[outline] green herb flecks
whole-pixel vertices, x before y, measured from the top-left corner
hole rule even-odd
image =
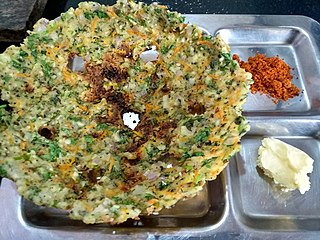
[[[53,102],[55,106],[59,103],[61,103],[61,99],[60,99],[59,95],[55,95],[51,97],[50,98],[51,102]]]
[[[107,130],[112,132],[112,133],[116,132],[117,129],[106,123],[99,123],[98,125],[97,123],[96,130],[100,131],[104,131]]]
[[[168,18],[173,18],[177,15],[173,12],[168,12],[167,14]]]
[[[38,195],[41,191],[41,189],[39,187],[35,186],[30,186],[29,189],[30,193],[31,192],[30,196],[34,196]]]
[[[196,186],[197,185],[202,181],[203,177],[200,173],[199,175],[196,176],[195,181]]]
[[[50,77],[51,75],[51,68],[49,64],[45,61],[41,61],[41,65],[42,69],[43,72],[46,77]]]
[[[84,45],[80,45],[82,46],[77,47],[78,52],[81,54],[86,54],[87,50],[85,46]]]
[[[234,123],[238,125],[239,125],[245,121],[245,118],[243,116],[239,116],[235,119]]]
[[[156,197],[151,193],[146,193],[145,196],[146,199],[149,200],[153,199]]]
[[[172,24],[177,23],[183,23],[185,21],[185,17],[183,16],[181,16],[174,12],[168,12],[167,15],[169,22],[174,23]]]
[[[184,167],[187,173],[188,172],[193,170],[193,166],[187,165],[184,166]]]
[[[122,198],[117,196],[113,196],[115,197],[112,197],[112,201],[113,199],[117,204],[126,205],[133,205],[133,206],[137,204],[132,200],[127,198]]]
[[[229,79],[231,80],[227,80],[225,81],[226,85],[232,85],[234,81],[233,79]]]
[[[84,137],[86,144],[86,148],[87,152],[93,152],[93,151],[92,147],[94,143],[94,139],[93,137],[89,135],[85,135]]]
[[[23,63],[19,60],[15,59],[12,59],[11,63],[13,67],[17,69],[18,70],[20,70],[20,72],[24,72],[26,69],[26,68]]]
[[[128,143],[129,139],[131,138],[133,134],[131,130],[127,129],[123,129],[119,131],[120,141],[118,141],[118,143],[123,144]]]
[[[94,140],[93,141],[93,137],[89,135],[85,135],[84,137],[87,144],[92,144]]]
[[[46,181],[50,180],[52,177],[52,173],[48,171],[43,174],[43,179]]]
[[[30,155],[25,153],[26,154],[24,154],[20,156],[14,157],[14,160],[22,160],[29,161],[31,157]]]
[[[100,18],[109,18],[108,14],[105,12],[100,10],[96,10],[98,11],[95,11],[96,15]]]
[[[205,41],[210,40],[214,37],[210,35],[205,33],[206,34],[202,34],[202,40]]]
[[[68,118],[70,120],[74,122],[81,122],[82,120],[82,118],[77,116],[70,115]]]
[[[120,216],[119,209],[120,211],[120,206],[116,205],[113,205],[110,209],[110,210],[114,215],[115,217],[119,217]]]
[[[133,67],[134,70],[140,72],[141,70],[141,66],[140,61],[136,61],[136,65],[134,66]]]
[[[156,156],[157,156],[160,151],[157,147],[152,145],[150,148],[147,148],[147,153],[150,159],[152,159]]]
[[[164,181],[160,181],[159,184],[159,190],[163,190],[169,187],[170,183],[171,182]]]
[[[195,143],[202,143],[207,142],[210,135],[210,128],[206,127],[205,128],[200,130],[195,136],[194,139]]]
[[[217,83],[213,80],[209,80],[211,81],[207,81],[206,83],[209,88],[214,90],[218,90],[219,89]]]
[[[167,54],[170,50],[174,48],[176,46],[173,44],[168,46],[166,45],[162,45],[160,50],[162,54]]]
[[[55,142],[49,142],[48,146],[49,148],[49,152],[50,153],[40,156],[44,159],[51,162],[55,162],[59,156],[64,154],[63,148],[62,150],[59,145]]]
[[[213,59],[210,63],[210,67],[214,70],[216,70],[219,64],[219,61],[217,59]]]
[[[105,11],[99,10],[97,10],[93,12],[84,12],[84,14],[85,18],[89,20],[93,20],[96,15],[99,18],[109,18],[109,16]]]
[[[76,140],[72,137],[69,138],[71,144],[74,145],[76,144]]]
[[[53,40],[54,39],[47,37],[49,36],[43,36],[39,34],[41,33],[33,33],[33,34],[27,37],[27,39],[26,44],[28,48],[31,53],[31,55],[35,60],[38,59],[38,55],[39,53],[37,49],[37,45],[38,46],[45,44],[51,43]]]
[[[194,125],[195,122],[200,122],[204,119],[203,116],[196,116],[188,118],[181,123],[183,125],[185,125],[188,130],[191,130]]]
[[[227,70],[228,66],[231,70],[235,70],[237,66],[237,62],[234,60],[232,58],[230,53],[226,53],[222,52],[219,54],[223,57],[225,61],[225,65],[220,66],[220,70],[223,71]]]
[[[218,157],[214,157],[204,160],[203,164],[201,165],[203,166],[207,166],[205,167],[210,168],[212,164],[217,158]]]
[[[2,79],[3,80],[5,84],[9,83],[9,81],[13,78],[11,76],[6,74],[6,75],[3,76]]]
[[[28,55],[28,53],[23,50],[20,50],[19,55],[23,58],[27,57]]]
[[[192,153],[187,152],[183,153],[183,154],[181,158],[181,160],[185,161],[186,159],[196,156],[204,156],[204,153],[202,152],[194,152]]]
[[[135,25],[137,24],[137,21],[133,18],[129,16],[126,16],[126,19],[131,23]]]
[[[7,172],[2,165],[1,167],[0,165],[0,176],[3,177],[7,177]]]
[[[94,18],[95,14],[92,12],[84,12],[84,15],[86,19],[91,20]]]
[[[110,173],[110,179],[117,179],[119,180],[124,179],[124,175],[121,167],[121,159],[119,157],[115,156],[112,157],[115,159],[114,165],[113,163],[112,169]]]

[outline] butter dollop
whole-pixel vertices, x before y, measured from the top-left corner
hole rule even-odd
[[[313,163],[314,161],[311,157],[301,150],[286,143],[278,139],[272,138],[265,138],[262,140],[262,144],[259,148],[258,153],[259,154],[257,164],[264,172],[268,176],[273,179],[275,183],[280,185],[283,191],[291,191],[299,188],[300,193],[303,194],[310,189],[310,184],[309,177],[307,174],[313,172]]]

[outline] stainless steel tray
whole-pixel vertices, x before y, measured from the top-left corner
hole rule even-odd
[[[212,34],[219,34],[230,44],[232,53],[237,53],[243,60],[259,51],[270,56],[278,55],[294,68],[294,82],[303,92],[300,96],[283,103],[275,104],[268,98],[258,94],[249,96],[243,111],[251,124],[251,130],[242,140],[242,150],[230,160],[229,166],[215,181],[208,183],[206,188],[196,198],[181,202],[171,209],[165,210],[158,215],[142,217],[140,221],[130,221],[119,226],[99,225],[86,225],[79,221],[70,220],[64,211],[36,206],[20,197],[16,192],[14,183],[6,179],[2,181],[0,189],[0,239],[158,239],[182,239],[192,237],[202,237],[210,239],[319,239],[320,235],[320,71],[320,25],[312,19],[300,16],[210,15],[186,15],[188,21],[196,24]],[[314,160],[314,170],[311,176],[311,190],[302,196],[298,191],[286,193],[280,191],[269,179],[262,175],[256,167],[257,150],[264,136],[277,137],[307,152]]]

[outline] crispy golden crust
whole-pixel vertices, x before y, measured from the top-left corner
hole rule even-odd
[[[247,123],[241,115],[241,108],[248,92],[250,77],[230,56],[229,48],[220,38],[204,35],[196,26],[184,23],[184,17],[155,4],[149,5],[122,0],[113,6],[105,6],[95,3],[82,2],[77,9],[71,9],[56,20],[48,22],[41,19],[20,47],[12,47],[0,56],[0,66],[3,70],[0,77],[1,97],[9,106],[1,108],[0,174],[14,180],[23,196],[37,204],[70,210],[70,217],[89,223],[107,222],[113,224],[124,222],[129,218],[137,218],[141,213],[148,214],[174,205],[178,200],[193,196],[201,190],[206,180],[212,180],[223,170],[231,156],[240,149],[240,138],[248,129]],[[125,111],[139,114],[141,120],[133,130],[125,125],[122,118]],[[72,65],[76,60],[79,66],[73,69]]]

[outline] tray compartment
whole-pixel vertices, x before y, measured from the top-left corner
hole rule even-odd
[[[244,224],[252,228],[274,230],[309,230],[320,231],[320,192],[318,191],[320,186],[319,180],[320,174],[320,142],[319,135],[320,125],[319,121],[313,121],[312,124],[306,125],[308,122],[291,120],[291,122],[283,121],[269,122],[269,135],[257,134],[257,132],[242,139],[242,151],[235,156],[235,161],[231,161],[230,168],[231,183],[233,198],[233,204],[237,218]],[[261,144],[262,138],[271,136],[277,138],[298,148],[306,152],[310,157],[314,159],[313,171],[310,175],[311,188],[303,195],[297,190],[289,192],[282,192],[278,186],[274,184],[273,180],[265,176],[259,168],[257,168],[256,160],[258,156],[258,149]],[[287,134],[279,135],[277,129],[288,129]],[[257,130],[259,124],[255,123],[252,131]],[[303,134],[300,130],[304,130]]]
[[[112,226],[105,224],[86,225],[80,221],[69,219],[66,211],[50,208],[40,207],[22,198],[19,211],[21,212],[22,219],[25,224],[35,227],[57,228],[74,227],[79,227],[82,229],[94,229],[99,230],[99,228],[109,232],[117,230],[117,232],[128,233],[134,231],[146,231],[147,229],[164,228],[176,229],[187,228],[213,228],[220,223],[224,216],[227,202],[226,201],[225,174],[220,174],[216,180],[208,183],[202,191],[194,198],[178,202],[172,209],[165,209],[160,212],[159,215],[143,216],[138,220],[130,220],[117,226]]]
[[[282,59],[292,68],[293,82],[300,90],[300,95],[284,102],[280,101],[276,105],[272,100],[265,95],[255,94],[249,94],[247,102],[244,106],[244,112],[264,115],[302,115],[319,114],[320,108],[320,73],[319,66],[316,65],[317,59],[314,47],[308,33],[302,29],[295,27],[277,27],[255,26],[238,26],[236,27],[221,28],[214,33],[218,34],[230,44],[232,54],[237,53],[242,60],[246,61],[248,57],[253,56],[257,53],[262,53],[269,57],[278,55]]]

